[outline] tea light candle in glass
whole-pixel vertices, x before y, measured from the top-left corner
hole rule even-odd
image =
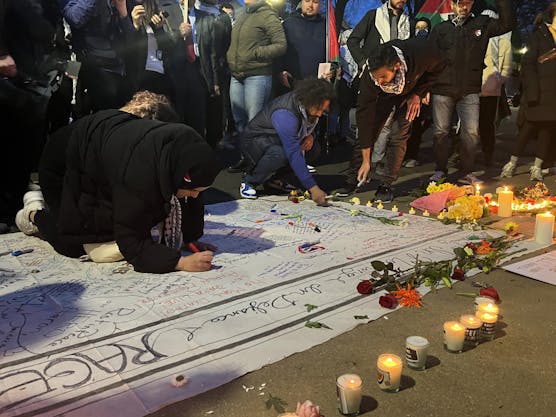
[[[462,315],[459,320],[462,325],[466,327],[465,338],[465,344],[472,346],[477,346],[480,342],[480,329],[482,325],[482,321],[474,315],[469,314],[467,315]]]
[[[362,398],[362,380],[357,374],[344,374],[337,378],[337,388],[338,410],[344,415],[353,416],[358,415]]]
[[[444,345],[446,350],[453,353],[461,353],[463,349],[464,341],[465,339],[466,327],[456,321],[449,321],[444,323],[443,327],[444,331]]]
[[[399,356],[392,354],[381,354],[377,361],[377,373],[378,379],[377,381],[380,388],[385,391],[392,392],[398,392],[400,387],[403,362]]]
[[[495,303],[491,302],[482,302],[477,305],[476,310],[476,316],[480,318],[479,313],[481,313],[486,312],[491,314],[498,315],[499,313],[499,308]]]
[[[497,323],[498,319],[498,315],[487,312],[477,312],[476,314],[482,322],[482,327],[481,325],[480,333],[481,339],[490,341],[494,339],[496,331]]]

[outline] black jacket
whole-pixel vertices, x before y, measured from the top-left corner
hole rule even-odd
[[[556,121],[556,60],[547,61],[541,65],[538,61],[538,57],[556,47],[556,43],[547,27],[544,23],[542,26],[538,27],[530,37],[527,47],[527,51],[523,57],[521,70],[522,84],[522,97],[520,110],[525,118],[530,121]]]
[[[214,180],[218,170],[212,151],[200,136],[190,128],[182,124],[169,124],[151,120],[139,119],[132,115],[115,110],[108,110],[80,119],[72,130],[66,153],[66,165],[58,223],[59,234],[66,242],[81,243],[116,241],[122,254],[138,271],[160,273],[173,272],[181,255],[178,251],[154,242],[151,237],[151,228],[166,218],[169,212],[169,200],[183,182],[184,174],[203,166]],[[202,197],[182,203],[182,230],[185,242],[196,240],[203,234],[204,214]]]
[[[287,18],[283,23],[287,44],[286,54],[282,57],[283,61],[281,70],[286,70],[297,80],[311,77],[315,78],[317,75],[319,63],[326,62],[326,24],[325,20],[322,16],[318,15],[312,18],[304,18],[299,12]]]
[[[401,49],[405,59],[407,67],[406,80],[403,92],[398,95],[384,93],[371,79],[368,70],[363,71],[357,103],[357,123],[361,148],[369,148],[375,141],[393,107],[403,108],[406,100],[410,94],[415,94],[422,98],[429,91],[444,68],[446,64],[443,54],[430,42],[422,39],[413,38],[406,40],[394,40],[385,45],[393,45]]]
[[[376,15],[378,9],[374,9],[367,12],[360,22],[356,25],[347,41],[348,48],[353,58],[360,68],[362,67],[365,61],[381,44],[385,43],[375,25]],[[413,26],[410,19],[410,27]]]
[[[196,19],[195,23],[197,36],[197,40],[201,73],[205,81],[210,95],[214,94],[214,87],[217,85],[222,88],[222,83],[225,82],[224,73],[226,66],[227,68],[226,53],[230,44],[232,26],[229,16],[225,13],[215,16],[206,12],[196,9],[195,12]]]
[[[462,26],[456,27],[450,20],[440,23],[434,27],[429,38],[446,55],[448,62],[445,69],[432,89],[432,93],[457,98],[467,95],[480,92],[482,83],[482,73],[484,66],[484,58],[490,37],[501,35],[512,30],[516,27],[516,20],[511,0],[496,0],[496,6],[499,12],[499,19],[493,19],[484,15],[474,17],[470,16]]]

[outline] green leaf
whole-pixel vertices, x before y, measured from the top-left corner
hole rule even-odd
[[[394,264],[392,262],[388,262],[390,263],[386,264],[386,269],[392,271],[394,270]]]
[[[451,289],[452,288],[452,284],[451,280],[447,277],[443,276],[445,277],[442,277],[442,280],[446,286],[447,287]]]
[[[371,265],[376,271],[382,271],[386,270],[386,265],[384,262],[380,261],[373,261],[372,260]]]
[[[470,297],[474,297],[472,298],[479,296],[479,294],[477,293],[456,293],[456,295]]]
[[[474,253],[472,249],[468,247],[464,247],[466,248],[463,248],[464,252],[469,256],[473,256]]]
[[[319,322],[314,322],[308,321],[305,323],[305,327],[312,328],[317,328],[332,329],[332,328],[323,323]]]
[[[279,413],[284,413],[285,411],[285,407],[288,403],[281,399],[282,398],[271,396],[273,395],[269,393],[269,398],[265,403],[267,409],[269,409],[273,408]]]
[[[366,315],[356,315],[355,314],[354,319],[359,320],[368,319],[370,318]]]
[[[310,304],[304,304],[305,308],[306,306],[307,312],[310,312],[315,309],[319,307],[318,306]]]

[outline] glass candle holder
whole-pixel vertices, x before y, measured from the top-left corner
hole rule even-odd
[[[464,344],[471,347],[477,346],[480,342],[480,330],[482,325],[482,321],[475,315],[470,314],[466,315],[462,315],[459,320],[462,325],[466,327],[465,338]]]
[[[409,367],[418,370],[424,370],[426,367],[426,363],[428,355],[429,342],[426,338],[419,336],[411,336],[406,339],[406,361]]]
[[[477,312],[478,318],[482,321],[482,325],[480,331],[480,336],[482,340],[486,341],[490,341],[494,339],[496,331],[498,319],[498,315],[487,312],[483,312],[481,313]]]
[[[338,408],[341,414],[349,416],[355,416],[359,414],[360,406],[362,398],[362,380],[357,374],[344,374],[337,378],[336,389],[337,387],[337,392]]]
[[[444,346],[447,351],[453,353],[462,353],[465,338],[466,328],[460,323],[456,321],[449,321],[444,323],[443,327],[444,331]]]
[[[377,361],[377,381],[380,388],[385,391],[390,392],[398,392],[400,388],[402,370],[403,368],[403,364],[402,360],[399,356],[392,354],[381,354]]]

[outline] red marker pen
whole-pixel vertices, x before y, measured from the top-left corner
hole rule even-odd
[[[192,252],[197,253],[201,252],[200,251],[195,245],[194,243],[190,242],[188,245]]]

